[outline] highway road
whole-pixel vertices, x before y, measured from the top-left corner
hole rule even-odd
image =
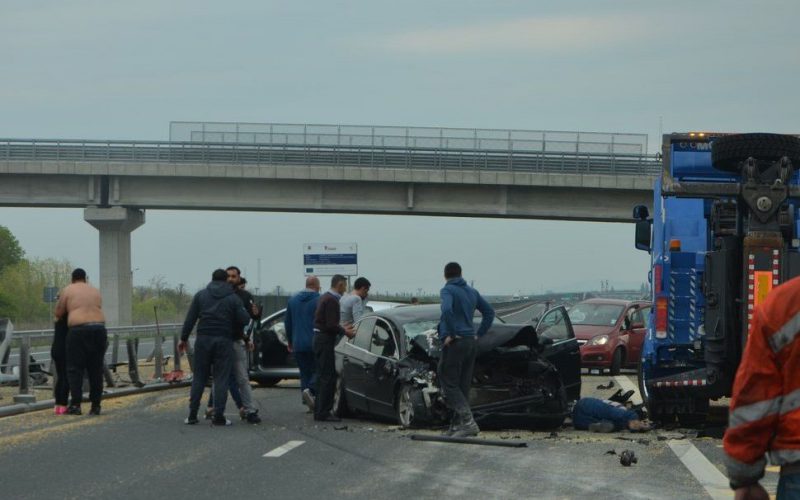
[[[105,401],[103,416],[57,417],[46,411],[4,418],[0,427],[0,498],[29,499],[54,498],[299,498],[576,498],[611,499],[634,498],[730,498],[722,471],[721,441],[716,437],[699,437],[696,431],[661,430],[643,434],[618,433],[595,434],[564,428],[557,432],[497,431],[482,433],[482,437],[527,443],[526,449],[411,441],[410,432],[384,421],[347,419],[340,424],[315,423],[302,405],[296,381],[286,381],[274,388],[253,391],[265,422],[255,426],[236,421],[231,428],[212,427],[203,422],[195,426],[184,425],[188,391],[184,388]],[[594,389],[610,378],[586,375],[584,379],[585,395],[610,395],[615,389]],[[625,448],[634,451],[639,462],[630,467],[620,466],[619,455]],[[774,492],[778,474],[770,470],[765,484]],[[620,377],[632,384],[632,373]]]

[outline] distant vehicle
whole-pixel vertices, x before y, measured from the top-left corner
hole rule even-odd
[[[631,301],[595,298],[578,303],[570,308],[568,314],[580,346],[582,367],[609,369],[612,375],[617,375],[623,367],[637,367],[646,330],[646,325],[652,305],[646,301]]]
[[[282,309],[262,319],[253,336],[255,348],[249,355],[249,378],[264,387],[270,387],[276,385],[283,379],[299,379],[299,370],[293,356],[288,350],[288,341],[285,330],[284,319],[286,309]],[[384,309],[408,305],[403,303],[379,301],[367,301],[366,311],[380,311]]]
[[[753,311],[776,286],[800,274],[800,176],[800,138],[791,135],[763,134],[677,133],[663,136],[663,172],[655,181],[652,219],[646,206],[635,207],[633,213],[636,220],[635,247],[651,254],[650,277],[653,307],[641,358],[639,382],[652,419],[667,421],[677,419],[686,426],[705,421],[709,408],[709,400],[729,396],[747,337]]]
[[[404,427],[441,423],[449,417],[439,391],[436,367],[441,352],[436,329],[441,314],[439,305],[394,308],[364,316],[356,325],[356,333],[353,339],[342,338],[336,348],[337,388],[335,394],[334,411],[342,416],[354,411],[392,419]],[[476,419],[482,424],[528,427],[558,427],[568,413],[568,401],[579,399],[581,382],[579,349],[565,309],[558,306],[545,313],[536,325],[514,325],[495,321],[487,334],[478,341],[478,354],[470,399]]]

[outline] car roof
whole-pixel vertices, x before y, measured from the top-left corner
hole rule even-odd
[[[589,304],[597,304],[620,305],[625,306],[635,304],[650,304],[649,301],[639,300],[627,300],[623,299],[603,298],[593,298],[582,301],[575,305],[586,303]]]

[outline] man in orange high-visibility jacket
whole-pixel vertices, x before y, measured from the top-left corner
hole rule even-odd
[[[781,465],[781,475],[778,487],[778,499],[800,498],[800,276],[775,288],[754,312],[747,344],[734,383],[728,429],[724,437],[727,471],[736,499],[769,499],[765,490],[758,482],[763,476],[766,463],[764,455],[768,454],[772,464]]]

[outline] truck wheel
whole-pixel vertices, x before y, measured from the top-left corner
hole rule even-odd
[[[620,373],[623,361],[623,353],[621,348],[617,348],[614,352],[612,359],[610,370],[610,374],[613,376],[619,375]]]
[[[705,424],[708,416],[709,406],[709,400],[706,398],[695,398],[691,400],[691,411],[687,412],[678,412],[677,416],[679,424],[683,427],[696,428]]]
[[[776,161],[785,156],[791,160],[795,169],[800,168],[800,138],[788,135],[760,133],[750,133],[718,137],[712,144],[712,164],[717,170],[739,173],[739,163],[752,156],[757,160]]]
[[[674,415],[666,413],[666,405],[653,394],[645,390],[645,386],[646,382],[644,376],[643,368],[641,360],[639,361],[637,377],[640,394],[647,409],[648,419],[654,422],[661,423],[671,423],[674,419]]]

